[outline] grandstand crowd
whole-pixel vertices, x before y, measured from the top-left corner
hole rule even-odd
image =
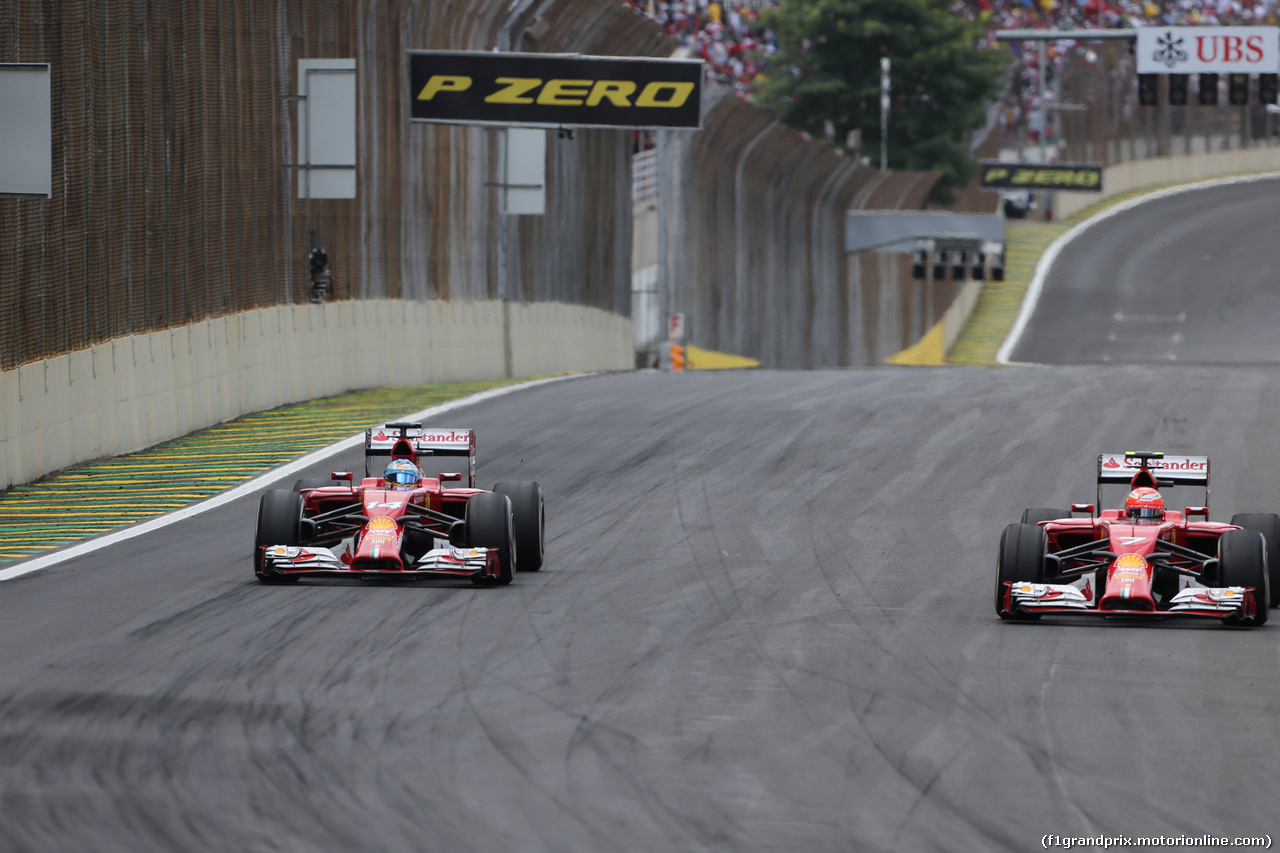
[[[1177,25],[1277,25],[1280,21],[1280,0],[954,0],[952,11],[985,25],[989,45],[998,29],[1041,29],[1116,28]],[[754,79],[763,72],[778,46],[774,33],[761,23],[761,9],[775,8],[777,3],[744,5],[718,0],[623,0],[657,22],[694,55],[706,61],[709,76],[733,87],[741,97],[750,98]],[[1014,89],[1009,94],[1002,120],[1007,137],[1024,134],[1031,143],[1040,139],[1040,70],[1037,66],[1037,52],[1031,43],[1010,45],[1015,58]],[[1073,45],[1070,41],[1051,42],[1047,49],[1050,79]]]
[[[774,33],[760,25],[760,10],[752,6],[736,5],[709,0],[626,0],[634,7],[659,23],[688,50],[707,64],[708,74],[721,82],[732,86],[741,97],[749,97],[752,82],[777,47]]]
[[[1226,25],[1275,24],[1280,10],[1280,0],[957,0],[952,7],[955,11],[987,24],[990,30],[1024,28],[1106,28],[1171,25]]]

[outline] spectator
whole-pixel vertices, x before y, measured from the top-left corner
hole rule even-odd
[[[752,80],[759,74],[765,60],[776,51],[776,41],[771,31],[760,26],[760,12],[754,8],[733,5],[719,0],[626,0],[637,10],[661,24],[668,32],[707,64],[708,77],[733,87],[743,98],[750,97]]]
[[[987,44],[995,44],[994,33],[1000,29],[1058,29],[1185,25],[1276,25],[1280,20],[1280,0],[954,0],[952,10],[985,26]],[[777,48],[775,34],[761,26],[757,8],[735,5],[729,0],[624,0],[640,12],[656,21],[707,64],[708,77],[733,86],[739,95],[749,99],[753,82]],[[1010,45],[1018,64],[1010,107],[1016,115],[1005,119],[1006,132],[1028,120],[1044,74],[1050,84],[1074,41],[1049,43],[1047,69],[1036,68],[1038,52],[1033,43]]]

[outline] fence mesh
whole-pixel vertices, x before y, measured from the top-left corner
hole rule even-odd
[[[1111,42],[1083,44],[1067,52],[1056,89],[1063,149],[1059,160],[1074,162],[1096,162],[1109,165],[1130,160],[1247,147],[1270,137],[1266,108],[1257,102],[1257,80],[1251,81],[1251,105],[1229,105],[1227,93],[1227,75],[1219,75],[1217,104],[1199,105],[1199,75],[1191,75],[1186,106],[1169,105],[1167,75],[1159,75],[1159,103],[1153,107],[1138,104],[1135,59],[1127,44]]]
[[[620,4],[597,0],[548,0],[506,20],[514,5],[478,0],[194,0],[190,3],[0,0],[0,63],[51,63],[54,198],[0,200],[0,370],[114,338],[268,305],[304,301],[310,292],[306,257],[313,234],[331,258],[336,298],[496,298],[505,274],[509,298],[558,299],[629,313],[626,243],[615,238],[630,228],[629,131],[592,131],[555,150],[548,195],[558,214],[541,221],[502,222],[491,185],[499,171],[494,130],[411,124],[402,100],[405,49],[493,49],[505,22],[515,49],[666,56],[674,48],[662,31]],[[284,96],[294,93],[299,58],[357,58],[357,199],[297,199],[295,185],[296,106]]]

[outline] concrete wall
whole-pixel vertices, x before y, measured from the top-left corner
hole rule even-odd
[[[1054,194],[1053,212],[1056,219],[1063,219],[1104,198],[1141,187],[1194,181],[1198,179],[1280,169],[1280,146],[1196,153],[1170,157],[1134,160],[1109,166],[1104,169],[1103,193],[1087,193],[1059,192]]]
[[[501,302],[361,300],[315,305],[286,305],[238,313],[175,328],[121,338],[0,373],[0,488],[29,481],[85,460],[135,451],[247,413],[360,388],[482,379],[505,375],[504,306]],[[594,308],[560,303],[506,303],[510,326],[511,375],[520,376],[604,369],[630,369],[634,362],[631,319]]]

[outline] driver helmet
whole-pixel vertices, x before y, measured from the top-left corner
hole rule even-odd
[[[1156,489],[1148,487],[1140,487],[1130,492],[1125,503],[1126,514],[1129,518],[1140,519],[1163,519],[1165,514],[1165,506],[1161,495]]]
[[[383,480],[396,490],[411,490],[418,487],[422,479],[422,475],[415,463],[405,457],[391,462],[384,473]]]

